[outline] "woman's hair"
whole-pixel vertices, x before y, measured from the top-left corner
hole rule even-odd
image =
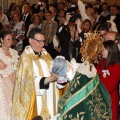
[[[84,24],[89,23],[90,27],[89,30],[86,31],[84,28],[84,27],[83,28],[83,30],[81,31],[85,32],[89,32],[91,29],[91,21],[88,19],[86,19],[83,21],[83,27],[84,26]]]
[[[98,33],[100,31],[104,31],[103,30],[109,31],[109,29],[106,23],[102,23],[104,24],[100,24],[97,29]]]
[[[42,19],[39,14],[34,14],[33,16],[32,14],[31,21],[32,22],[34,22],[34,18],[37,17],[39,18],[40,22],[42,22]]]
[[[108,56],[106,64],[105,68],[106,67],[109,65],[116,64],[120,64],[120,53],[119,49],[117,45],[114,41],[110,40],[103,42],[104,49],[105,48],[108,52]]]
[[[10,12],[12,10],[14,10],[14,5],[15,7],[16,3],[11,3],[11,4],[8,10]]]
[[[45,34],[41,31],[42,30],[38,28],[34,28],[30,30],[28,37],[28,40],[30,38],[34,38],[36,36],[34,35],[38,33],[42,35],[43,35]]]
[[[89,23],[90,27],[91,27],[91,21],[89,19],[85,19],[83,22],[83,24],[88,23]]]
[[[46,11],[45,14],[50,13],[48,14],[52,15],[52,12],[50,11]]]
[[[11,16],[13,20],[13,15],[15,15],[15,14],[19,16],[19,20],[20,18],[20,14],[15,11],[11,14]]]
[[[11,32],[7,31],[2,31],[0,34],[0,36],[3,40],[6,36],[6,35],[11,34],[12,36]]]
[[[16,5],[14,8],[14,12],[16,9],[17,8],[19,8],[21,13],[21,9],[20,5]]]

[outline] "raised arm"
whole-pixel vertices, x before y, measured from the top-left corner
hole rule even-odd
[[[78,8],[79,8],[82,19],[82,20],[89,19],[90,19],[86,13],[85,6],[85,4],[80,0],[78,0]]]

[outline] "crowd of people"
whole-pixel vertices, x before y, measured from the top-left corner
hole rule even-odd
[[[80,119],[87,120],[85,119],[94,120],[92,119],[100,120],[118,120],[119,106],[119,92],[120,70],[120,16],[119,7],[115,5],[108,6],[107,3],[101,2],[101,0],[96,0],[95,5],[85,4],[80,0],[71,0],[71,2],[64,0],[62,2],[49,4],[47,0],[40,0],[36,3],[32,5],[25,0],[21,0],[21,5],[11,4],[7,13],[4,13],[0,5],[0,40],[1,38],[0,56],[0,120],[32,120],[43,119],[47,120],[51,119],[62,120]],[[91,59],[95,56],[87,59],[88,64],[84,59],[81,48],[89,37],[91,33],[98,34],[102,42],[101,51],[97,60],[91,63]],[[55,69],[57,68],[58,72],[51,71],[54,61],[58,58],[62,59],[62,62],[58,60]],[[77,63],[75,66],[70,63],[73,57]],[[87,93],[81,92],[82,89],[88,90]],[[87,52],[93,53],[89,48]],[[62,79],[65,82],[59,83]],[[97,39],[96,37],[92,37],[92,39]],[[88,89],[90,85],[94,86]],[[84,71],[85,67],[88,72]],[[67,73],[68,68],[71,70]],[[69,68],[65,66],[69,64]],[[78,96],[78,100],[74,99]],[[72,77],[67,77],[72,74]],[[86,44],[88,48],[91,47]],[[62,65],[62,69],[59,65]],[[75,94],[79,92],[79,95]],[[53,117],[57,114],[57,117]],[[81,96],[84,94],[83,98]],[[92,67],[88,67],[92,65]]]

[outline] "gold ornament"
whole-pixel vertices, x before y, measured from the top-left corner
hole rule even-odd
[[[98,33],[90,33],[90,34],[86,39],[86,41],[85,39],[82,48],[81,46],[80,52],[82,55],[82,60],[83,62],[87,61],[91,63],[94,63],[92,62],[97,61],[99,54],[100,56],[102,45],[103,39],[101,37]]]

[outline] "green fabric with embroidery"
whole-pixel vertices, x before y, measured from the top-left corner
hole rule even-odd
[[[59,120],[111,120],[111,100],[109,94],[99,79],[97,74],[94,78],[89,78],[85,75],[81,74],[77,72],[75,76],[71,82],[67,90],[63,96],[60,99],[58,103],[58,107],[60,112],[60,116],[56,119]]]

